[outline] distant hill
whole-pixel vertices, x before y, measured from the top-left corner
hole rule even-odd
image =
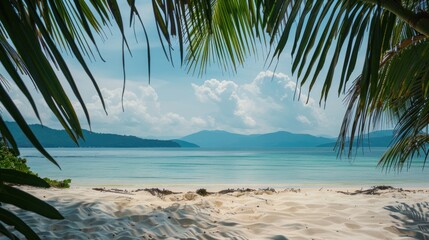
[[[193,143],[181,140],[176,139],[172,139],[174,140],[170,140],[180,145],[180,147],[185,148],[198,148],[199,146]]]
[[[369,147],[367,146],[374,147],[388,147],[391,143],[393,138],[394,132],[391,130],[384,130],[382,131],[375,131],[370,133],[363,136],[362,141],[363,142],[360,142],[359,146],[364,147]],[[333,142],[324,144],[321,144],[320,147],[331,147],[335,146],[336,142],[334,140]],[[354,146],[357,146],[357,140],[355,139],[353,143]],[[346,146],[350,146],[350,141],[346,141]]]
[[[147,148],[166,147],[170,148],[191,147],[198,147],[197,145],[180,140],[163,140],[143,139],[133,136],[129,136],[113,134],[99,133],[94,133],[86,130],[82,130],[86,141],[79,140],[79,146],[82,147],[137,147]],[[39,124],[30,125],[31,129],[41,142],[44,147],[76,147],[76,145],[64,130],[57,130],[46,127]],[[32,147],[32,145],[15,122],[5,122],[17,141],[18,146],[23,147]]]
[[[205,130],[183,137],[181,140],[195,143],[201,147],[214,148],[268,148],[291,147],[334,147],[336,142],[336,138],[319,137],[307,134],[298,134],[282,131],[264,134],[257,134],[245,135],[216,130],[210,131]],[[390,130],[384,131],[376,131],[371,133],[363,138],[363,144],[359,145],[362,147],[387,147],[390,143],[394,132]]]
[[[214,148],[246,148],[250,147],[259,148],[294,147],[314,147],[335,141],[332,138],[318,137],[307,134],[295,134],[283,131],[265,134],[259,134],[245,135],[216,130],[214,131],[202,131],[183,137],[181,140],[195,143],[201,147]]]
[[[217,130],[211,131],[207,130],[198,132],[184,137],[180,139],[168,140],[143,139],[138,137],[103,133],[94,133],[83,129],[85,141],[79,140],[79,147],[129,147],[154,148],[158,147],[179,148],[194,148],[198,147],[213,148],[271,148],[294,147],[334,147],[336,142],[336,138],[319,137],[308,134],[296,134],[284,131],[280,131],[266,134],[256,134],[246,135]],[[64,130],[57,130],[46,127],[39,124],[29,125],[32,130],[39,139],[44,147],[76,147],[76,144],[72,141]],[[386,147],[392,142],[393,130],[371,132],[363,138],[363,144],[360,144],[361,147]],[[15,139],[20,147],[32,147],[32,145],[19,128],[17,124],[13,122],[6,122]]]

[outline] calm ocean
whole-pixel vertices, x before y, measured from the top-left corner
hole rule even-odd
[[[423,161],[414,159],[412,169],[404,169],[400,174],[393,171],[387,172],[377,167],[377,162],[384,149],[373,148],[357,155],[352,159],[339,159],[334,151],[330,148],[317,148],[253,149],[227,150],[205,149],[147,149],[113,148],[57,148],[48,150],[60,164],[62,171],[45,159],[34,149],[21,149],[21,155],[27,159],[31,168],[41,176],[58,179],[71,178],[73,186],[107,186],[154,187],[194,185],[199,187],[224,185],[230,187],[248,186],[273,187],[320,187],[363,186],[383,185],[429,187],[428,178],[429,169],[422,170]]]

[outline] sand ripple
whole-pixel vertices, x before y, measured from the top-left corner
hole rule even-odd
[[[25,220],[43,239],[271,239],[275,240],[294,239],[408,239],[429,239],[429,205],[426,201],[429,193],[425,190],[403,193],[394,192],[378,195],[345,195],[335,191],[311,189],[299,191],[283,191],[275,193],[254,192],[218,194],[203,197],[189,193],[176,194],[162,199],[145,192],[136,192],[133,196],[108,192],[98,192],[83,188],[77,188],[66,190],[50,190],[26,189],[56,206],[66,219],[59,221],[54,221],[29,213],[17,210],[19,216]]]

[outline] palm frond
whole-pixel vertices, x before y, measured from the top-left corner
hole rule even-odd
[[[393,155],[403,156],[403,153],[398,146],[404,146],[402,142],[408,139],[416,138],[426,131],[429,121],[428,87],[429,67],[429,63],[426,56],[429,52],[429,43],[426,38],[420,37],[418,41],[404,40],[394,52],[390,51],[387,53],[381,62],[379,72],[378,81],[371,82],[372,86],[368,89],[376,89],[373,91],[368,91],[365,99],[362,99],[361,77],[358,78],[352,86],[348,98],[348,107],[346,111],[341,130],[341,134],[338,142],[340,149],[344,148],[346,139],[350,137],[352,142],[354,137],[360,133],[370,131],[373,126],[381,126],[387,124],[394,127],[396,133],[392,143],[392,149],[389,150],[389,154],[383,157],[382,162],[387,162],[382,166],[396,166],[397,162],[404,158],[399,158]],[[361,140],[362,135],[359,135],[357,141]],[[350,154],[352,146],[349,146],[349,154]]]
[[[348,104],[340,132],[337,145],[341,154],[346,149],[346,143],[350,142],[348,149],[349,157],[352,151],[354,140],[357,139],[358,147],[364,135],[375,127],[391,122],[397,134],[392,144],[396,147],[403,139],[417,137],[429,124],[426,111],[428,72],[427,54],[429,31],[429,2],[420,0],[410,1],[375,1],[370,0],[354,1],[347,0],[335,1],[295,1],[289,0],[277,1],[259,0],[258,4],[264,15],[262,22],[271,39],[270,43],[274,50],[272,58],[278,58],[283,52],[288,41],[293,42],[292,53],[292,70],[301,86],[308,85],[308,92],[312,91],[316,81],[323,79],[320,103],[325,102],[332,87],[334,78],[339,78],[337,93],[340,95],[350,88],[346,100]],[[382,161],[394,163],[398,161],[393,150]],[[355,71],[360,71],[359,77],[352,82],[351,79]],[[357,66],[358,58],[364,58],[363,66]]]
[[[86,1],[80,0],[68,1],[40,0],[36,1],[24,0],[12,0],[0,2],[0,61],[10,78],[9,80],[15,84],[29,102],[36,116],[40,119],[37,107],[22,75],[26,75],[40,93],[52,112],[72,139],[77,143],[79,138],[83,138],[82,131],[76,112],[60,81],[60,77],[55,70],[60,70],[82,108],[88,122],[91,127],[90,116],[75,80],[63,56],[64,51],[74,55],[92,82],[105,110],[104,101],[97,83],[83,57],[94,57],[93,48],[99,53],[97,44],[94,37],[94,33],[102,35],[104,26],[114,20],[121,32],[123,41],[126,45],[126,40],[121,15],[117,2],[110,0],[98,0]],[[1,103],[20,127],[32,143],[49,159],[54,162],[52,157],[46,152],[31,132],[26,122],[9,98],[5,89],[0,89],[2,93]],[[10,135],[2,135],[6,142],[13,143]],[[134,10],[133,15],[138,13],[131,1],[130,5]],[[1,132],[6,134],[7,130],[4,125]]]
[[[418,157],[424,157],[424,162],[425,164],[429,153],[428,145],[429,141],[429,135],[422,133],[420,134],[413,135],[407,136],[403,136],[388,149],[383,155],[378,164],[380,166],[384,169],[388,170],[393,169],[398,171],[402,170],[405,165],[408,169],[411,166],[413,158]]]
[[[186,63],[188,70],[195,73],[203,74],[210,65],[216,63],[224,70],[233,71],[245,62],[246,56],[256,53],[256,47],[257,15],[255,2],[251,1],[231,0],[212,0],[198,1],[168,0],[158,1],[152,0],[158,32],[164,41],[162,41],[164,50],[167,58],[172,60],[172,36],[177,36],[182,65]]]
[[[26,173],[10,169],[0,169],[0,202],[14,205],[22,209],[30,211],[51,219],[65,219],[55,208],[41,200],[21,190],[9,185],[12,184],[16,184],[32,186],[36,187],[49,188],[49,184],[42,179],[29,173]],[[0,221],[8,225],[12,226],[21,233],[28,239],[40,239],[38,235],[20,218],[10,211],[0,206]],[[2,224],[0,224],[0,232],[2,233],[11,239],[19,239]],[[2,157],[6,157],[2,155]]]

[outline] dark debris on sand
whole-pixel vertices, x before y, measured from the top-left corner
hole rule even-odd
[[[266,188],[257,190],[248,188],[244,188],[240,189],[228,189],[222,190],[217,193],[221,194],[225,194],[238,192],[239,193],[254,192],[256,191],[271,192],[275,193],[276,192],[275,189],[271,188]]]
[[[300,193],[301,191],[301,189],[299,188],[287,188],[282,191],[284,192],[289,192]],[[320,188],[319,192],[321,190]]]
[[[164,189],[154,188],[150,188],[138,189],[130,191],[126,190],[113,188],[114,189],[98,188],[92,188],[93,190],[103,192],[108,192],[121,194],[134,195],[134,193],[144,191],[149,193],[154,196],[162,198],[168,195],[180,194],[183,192],[174,192],[170,190]],[[203,196],[208,196],[214,194],[219,194],[224,195],[222,194],[237,193],[244,193],[257,192],[276,193],[276,190],[273,188],[265,188],[255,189],[247,188],[225,189],[218,192],[208,192],[206,188],[201,188],[196,190],[196,194]],[[300,192],[300,189],[286,189],[285,191]]]
[[[133,192],[137,192],[144,191],[149,192],[151,195],[161,197],[168,195],[176,194],[180,194],[182,192],[174,192],[166,189],[162,189],[162,190],[158,188],[146,188],[142,189],[138,189],[133,191]]]
[[[227,188],[229,189],[222,190],[217,193],[221,194],[225,194],[239,192],[239,193],[252,192],[256,191],[257,190],[248,188],[236,189],[231,189]]]
[[[200,195],[201,196],[208,196],[214,194],[213,192],[208,192],[206,189],[202,188],[197,190],[196,189],[196,194]]]
[[[260,191],[271,192],[276,193],[276,192],[274,188],[263,188],[265,189],[260,189]]]
[[[360,194],[369,195],[379,195],[384,193],[393,192],[411,192],[408,190],[404,190],[401,188],[396,188],[391,186],[387,186],[382,185],[378,186],[374,186],[369,189],[363,190],[357,190],[353,192],[336,191],[339,193],[345,194],[348,195],[356,195]]]
[[[98,188],[92,188],[92,190],[103,192],[108,192],[122,194],[131,195],[135,195],[131,193],[127,190],[112,188],[114,189]]]

